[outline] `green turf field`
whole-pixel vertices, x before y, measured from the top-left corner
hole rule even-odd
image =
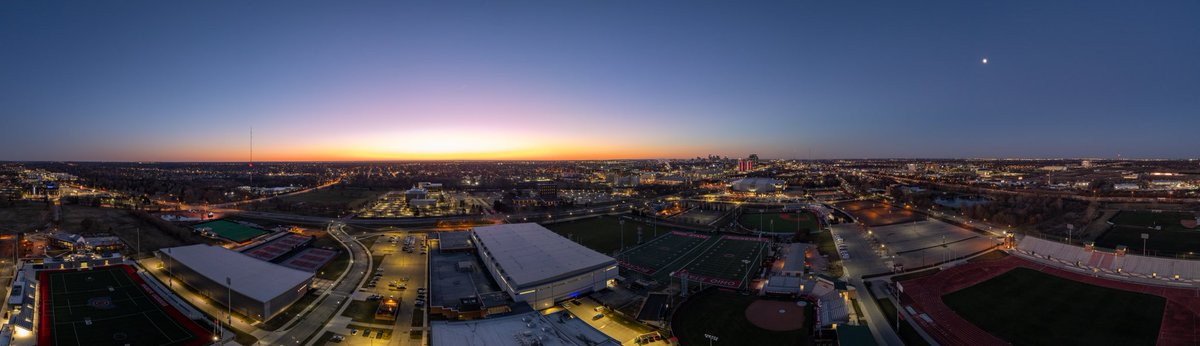
[[[941,297],[946,304],[964,318],[990,333],[1014,344],[1024,345],[1155,345],[1166,301],[1162,297],[1095,286],[1058,277],[1026,268],[1017,268],[992,279]]]
[[[234,222],[226,220],[217,220],[194,225],[193,228],[211,228],[211,231],[220,237],[226,239],[239,243],[244,242],[260,235],[268,233],[268,232],[247,226]]]
[[[99,344],[164,345],[183,345],[198,342],[202,336],[197,335],[167,313],[164,308],[124,271],[124,267],[113,266],[80,271],[50,272],[45,277],[50,297],[44,297],[42,303],[48,305],[50,328],[54,345],[95,345]]]
[[[1200,247],[1200,228],[1190,229],[1183,227],[1179,220],[1195,219],[1194,213],[1170,212],[1157,213],[1146,211],[1121,211],[1109,220],[1114,225],[1095,240],[1097,246],[1108,248],[1115,248],[1119,245],[1126,245],[1132,253],[1141,253],[1143,242],[1140,234],[1145,233],[1150,235],[1146,243],[1146,247],[1151,254],[1168,255],[1180,254],[1197,251]],[[1161,226],[1161,230],[1150,228]]]
[[[712,283],[732,288],[741,288],[750,283],[747,276],[759,268],[763,252],[767,243],[762,241],[735,239],[725,235],[720,240],[700,254],[683,268],[687,273],[711,278],[723,281],[736,282],[736,284]]]
[[[698,253],[698,249],[703,249],[716,240],[716,236],[688,234],[683,236],[679,233],[669,232],[640,246],[628,250],[618,258],[626,268],[648,275],[654,274],[665,279],[669,271],[676,269],[687,263]]]
[[[758,298],[714,289],[709,289],[691,297],[676,311],[672,324],[674,333],[682,345],[709,345],[704,333],[716,336],[720,339],[713,345],[812,345],[811,327],[792,331],[780,332],[766,330],[756,326],[745,318],[745,308]],[[812,303],[806,309],[806,317],[810,322],[815,318]]]
[[[555,223],[544,225],[550,230],[598,252],[611,255],[621,247],[622,226],[619,222],[619,218],[615,216],[600,216],[586,219]],[[625,249],[628,249],[638,245],[638,227],[641,227],[641,238],[643,242],[649,241],[657,235],[667,233],[672,229],[661,226],[656,227],[652,225],[630,220],[626,220],[623,228]]]
[[[795,212],[779,213],[781,212],[761,213],[746,213],[741,215],[738,220],[741,225],[751,230],[760,230],[771,233],[783,233],[790,234],[799,231],[804,234],[815,231],[819,229],[819,224],[815,215],[808,211],[800,211],[799,213]]]

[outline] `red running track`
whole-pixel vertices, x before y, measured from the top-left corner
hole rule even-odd
[[[993,278],[1017,267],[1024,267],[1071,280],[1109,288],[1143,293],[1164,297],[1166,301],[1157,344],[1166,346],[1183,345],[1200,345],[1200,296],[1197,290],[1145,285],[1096,277],[1045,265],[1014,256],[1009,256],[999,260],[966,264],[951,268],[934,275],[900,282],[904,290],[901,301],[906,306],[911,305],[919,313],[927,313],[933,322],[927,322],[919,318],[915,319],[924,330],[944,345],[1008,345],[1005,341],[988,333],[959,316],[941,301],[942,296]]]

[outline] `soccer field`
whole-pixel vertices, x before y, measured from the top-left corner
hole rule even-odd
[[[1091,285],[1062,278],[1026,268],[1016,268],[987,281],[943,296],[942,301],[963,318],[998,337],[1017,345],[1154,345],[1157,339],[1166,301],[1163,297]]]
[[[762,253],[767,243],[751,237],[729,236],[722,236],[720,240],[702,253],[680,271],[676,272],[676,276],[703,283],[732,288],[743,288],[748,282],[748,276],[753,273],[759,268],[762,257]]]
[[[57,346],[110,344],[115,345],[202,345],[211,341],[211,334],[192,320],[186,318],[150,289],[137,275],[132,267],[123,265],[73,271],[40,272],[40,281],[42,295],[38,344]]]

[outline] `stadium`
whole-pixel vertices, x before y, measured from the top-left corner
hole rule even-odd
[[[1080,247],[1026,236],[1009,244],[1009,256],[977,261],[937,270],[933,274],[900,281],[895,287],[903,308],[915,323],[943,345],[1002,345],[1015,344],[1082,345],[1118,344],[1127,345],[1194,345],[1200,343],[1200,337],[1194,333],[1196,324],[1200,322],[1200,299],[1196,299],[1196,284],[1200,282],[1200,262],[1167,258],[1146,257],[1104,250],[1090,246]]]
[[[548,308],[559,302],[614,285],[618,273],[616,260],[573,242],[535,223],[521,223],[477,227],[471,230],[471,239],[478,247],[479,255],[497,283],[517,302],[525,302],[536,309]]]
[[[223,305],[229,304],[233,311],[255,320],[264,321],[274,316],[307,294],[313,277],[313,273],[268,262],[223,247],[203,244],[192,245],[163,249],[155,254],[163,261],[166,270],[197,293]]]

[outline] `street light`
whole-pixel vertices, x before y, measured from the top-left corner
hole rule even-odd
[[[713,335],[707,334],[708,333],[704,334],[705,338],[709,340],[709,345],[711,346],[713,343],[714,342],[718,340],[718,337]]]

